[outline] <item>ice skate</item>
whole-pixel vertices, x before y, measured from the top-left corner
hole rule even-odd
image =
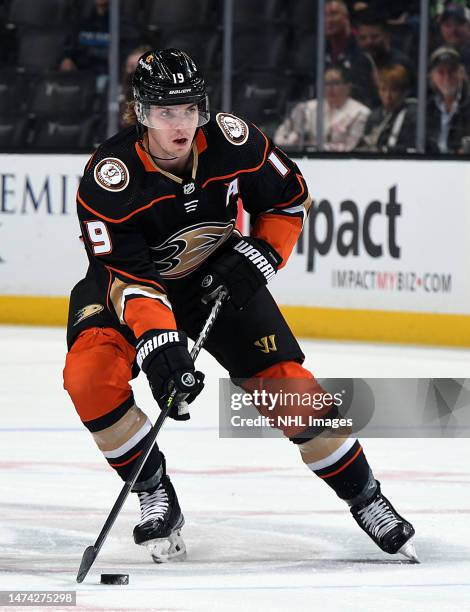
[[[184,517],[181,511],[174,488],[168,476],[164,475],[156,488],[146,492],[138,492],[141,510],[141,520],[134,528],[133,535],[135,543],[147,547],[154,562],[161,563],[173,560],[183,560],[186,555],[186,548],[181,535],[181,529],[184,524]]]
[[[411,561],[419,563],[414,546],[411,540],[415,533],[413,526],[401,516],[397,512],[387,498],[381,494],[379,481],[373,495],[369,499],[350,508],[351,513],[358,524],[382,550],[390,554],[400,553]]]

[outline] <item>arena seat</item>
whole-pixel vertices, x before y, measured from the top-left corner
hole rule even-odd
[[[286,20],[293,26],[305,30],[315,31],[317,20],[317,2],[313,0],[297,0],[289,3],[289,12],[286,16]]]
[[[258,0],[255,2],[252,0],[236,0],[234,3],[233,13],[234,23],[238,24],[249,25],[258,24],[261,22],[266,23],[280,21],[283,15],[285,3],[279,0]]]
[[[68,13],[71,5],[69,0],[11,0],[8,11],[7,18],[7,22],[12,25],[17,27],[22,26],[27,26],[35,28],[45,28],[50,29],[59,27],[67,23]]]
[[[233,40],[233,67],[236,72],[242,72],[248,70],[258,70],[281,69],[284,65],[285,52],[287,48],[288,32],[287,28],[283,25],[275,25],[271,24],[261,28],[254,26],[235,26]]]
[[[28,119],[25,117],[19,117],[17,113],[11,114],[9,115],[0,113],[0,150],[5,151],[25,147],[27,143],[26,141],[28,130]]]
[[[165,29],[159,36],[161,45],[165,48],[175,48],[180,49],[188,53],[194,60],[200,69],[204,72],[215,69],[221,65],[221,39],[220,32],[210,27],[199,26],[189,28]]]
[[[58,65],[63,53],[66,32],[56,31],[51,31],[27,28],[22,28],[18,30],[18,35],[17,66],[26,70],[39,72],[44,70],[55,69]]]
[[[86,113],[94,110],[95,100],[95,75],[85,72],[67,72],[52,71],[40,76],[31,92],[28,107],[29,112],[36,114],[48,114],[52,111],[59,113]]]
[[[93,144],[93,127],[96,120],[94,117],[78,117],[74,115],[65,116],[42,117],[36,124],[30,144],[31,149],[61,150],[65,149],[68,150],[92,148]]]
[[[206,85],[206,90],[209,98],[210,110],[221,110],[221,105],[222,75],[220,71],[213,70],[209,70],[204,72],[204,77]]]
[[[294,32],[293,41],[288,53],[288,61],[289,69],[298,76],[302,77],[307,76],[313,79],[316,71],[317,45],[317,37],[314,31],[307,32],[296,29]]]
[[[22,79],[13,71],[0,71],[0,114],[4,115],[14,111],[22,111],[24,106],[23,86]]]
[[[210,23],[214,7],[213,0],[200,0],[191,2],[187,0],[147,0],[144,10],[144,22],[148,30],[152,31],[164,29],[167,27],[181,27],[202,25]]]
[[[251,71],[235,79],[233,91],[233,104],[234,112],[239,114],[252,121],[259,126],[271,123],[278,124],[285,111],[286,102],[289,98],[292,87],[292,82],[290,78],[271,71]]]

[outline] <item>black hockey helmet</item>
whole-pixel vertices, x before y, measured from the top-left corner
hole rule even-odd
[[[158,106],[169,106],[193,103],[197,105],[198,117],[197,126],[203,125],[209,121],[209,105],[204,80],[195,63],[185,52],[177,49],[164,49],[145,53],[139,58],[133,79],[133,90],[136,114],[139,122],[150,127],[160,127],[152,124],[151,113],[151,107]]]

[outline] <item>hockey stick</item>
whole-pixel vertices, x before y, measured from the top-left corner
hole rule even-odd
[[[142,468],[150,453],[153,447],[159,432],[170,411],[175,399],[178,390],[173,389],[168,398],[166,406],[161,412],[150,432],[149,438],[142,451],[141,455],[136,463],[132,472],[126,481],[104,524],[104,525],[94,545],[87,547],[84,551],[76,579],[79,584],[83,581],[95,560],[112,527],[140,473]],[[203,327],[191,351],[191,358],[195,360],[207,338],[217,318],[227,294],[226,290],[221,290]]]

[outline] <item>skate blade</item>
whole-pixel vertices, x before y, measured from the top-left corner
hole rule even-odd
[[[171,534],[166,538],[156,539],[147,541],[145,544],[155,563],[165,563],[169,561],[180,561],[186,559],[186,547],[183,539],[181,535],[181,531],[178,529]]]
[[[400,553],[406,557],[406,558],[414,563],[420,563],[419,559],[418,559],[414,545],[411,540],[409,540],[396,552]]]

